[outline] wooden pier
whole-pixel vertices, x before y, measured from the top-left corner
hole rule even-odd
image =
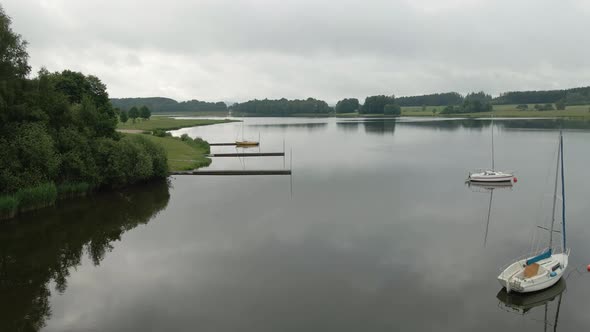
[[[292,171],[289,169],[282,169],[280,170],[202,170],[180,171],[175,171],[169,173],[172,175],[291,175]]]
[[[232,142],[228,143],[209,143],[210,146],[235,146],[236,144],[235,142]]]
[[[269,152],[265,153],[257,152],[253,152],[251,153],[221,153],[209,154],[208,157],[251,157],[270,156],[285,156],[285,152]]]

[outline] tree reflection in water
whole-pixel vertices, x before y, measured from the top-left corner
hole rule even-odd
[[[84,198],[59,202],[58,206],[23,215],[7,224],[0,225],[0,331],[39,331],[51,315],[49,283],[53,281],[57,292],[63,293],[66,289],[70,269],[80,265],[83,253],[87,253],[95,265],[99,265],[107,253],[113,249],[113,242],[121,239],[122,234],[142,224],[146,224],[156,215],[167,206],[169,199],[168,183],[163,180],[119,191],[100,193]]]

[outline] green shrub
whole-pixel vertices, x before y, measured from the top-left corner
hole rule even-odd
[[[179,138],[183,141],[194,147],[199,148],[203,150],[205,154],[209,154],[210,152],[210,146],[208,142],[199,137],[197,137],[193,139],[186,134],[184,134]]]
[[[157,129],[152,132],[152,133],[154,136],[161,137],[171,136],[173,135],[165,130],[161,129]]]
[[[57,189],[54,183],[46,183],[35,187],[25,188],[17,191],[15,195],[19,203],[19,211],[25,211],[39,208],[53,205],[57,198]]]
[[[96,158],[103,175],[100,184],[110,187],[118,187],[143,181],[153,178],[160,178],[168,176],[168,169],[166,153],[164,149],[141,135],[127,135],[119,141],[106,140],[99,140],[98,146],[96,150]]]
[[[384,107],[384,114],[387,115],[394,115],[398,116],[401,115],[401,109],[399,105],[395,104],[386,104]]]
[[[0,219],[6,219],[11,218],[15,216],[18,210],[18,204],[19,204],[18,200],[15,196],[11,195],[8,195],[4,196],[0,196]]]

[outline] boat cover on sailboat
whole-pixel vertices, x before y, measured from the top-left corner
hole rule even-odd
[[[530,265],[536,263],[540,261],[548,258],[551,257],[552,253],[551,247],[550,249],[549,247],[546,251],[536,256],[531,258],[526,261],[526,265]]]

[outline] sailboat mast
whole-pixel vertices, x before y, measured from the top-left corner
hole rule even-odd
[[[566,243],[565,222],[566,222],[565,215],[565,190],[564,175],[563,142],[563,136],[561,130],[560,133],[560,145],[561,167],[562,201],[562,227],[563,249],[564,253],[567,249]]]
[[[495,168],[494,163],[494,120],[494,116],[492,112],[491,121],[491,139],[492,147],[491,151],[492,157],[492,169],[490,170],[494,171]]]
[[[553,201],[552,212],[552,218],[550,230],[549,247],[550,248],[552,248],[553,236],[553,232],[555,220],[555,214],[557,198],[558,179],[559,175],[559,169],[561,150],[561,135],[560,138],[558,148],[558,152],[556,170],[555,180]]]

